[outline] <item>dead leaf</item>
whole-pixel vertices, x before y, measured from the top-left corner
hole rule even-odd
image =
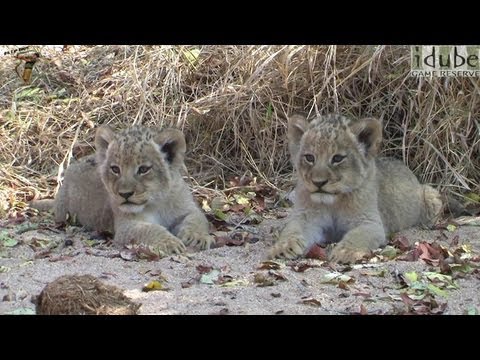
[[[231,275],[225,274],[223,275],[219,275],[216,281],[215,280],[215,284],[220,285],[231,282],[233,281],[233,277]]]
[[[270,261],[265,261],[261,263],[261,265],[256,269],[261,270],[277,270],[279,269],[284,265],[278,262],[269,260]]]
[[[403,274],[403,278],[406,282],[407,284],[411,284],[418,281],[419,280],[419,276],[418,275],[415,271],[410,271],[412,272],[406,272]]]
[[[162,251],[158,251],[158,253],[149,246],[137,244],[131,244],[126,246],[126,251],[125,249],[120,252],[120,257],[125,260],[130,261],[134,260],[143,259],[150,261],[155,261],[159,260],[162,255],[164,255]]]
[[[455,235],[452,239],[450,243],[451,243],[452,246],[457,246],[459,242],[459,235]]]
[[[401,235],[395,235],[391,241],[390,240],[391,245],[397,248],[402,251],[406,251],[410,249],[411,247],[410,242],[405,236]]]
[[[243,211],[246,207],[246,205],[242,204],[233,204],[235,205],[231,205],[229,209],[230,211],[238,213],[239,212],[243,212]]]
[[[471,307],[465,311],[465,315],[479,315],[479,313],[478,309],[474,307]]]
[[[35,252],[34,259],[41,259],[46,258],[51,256],[52,250],[53,249],[47,249],[45,250]]]
[[[387,258],[388,260],[392,260],[393,259],[398,255],[399,251],[397,248],[393,247],[394,246],[387,245],[380,251],[380,255]]]
[[[402,300],[406,306],[406,310],[400,314],[414,314],[421,315],[442,314],[445,310],[447,306],[447,303],[439,303],[430,295],[424,297],[424,298],[417,300],[411,299],[412,295],[408,296],[408,295],[404,293],[400,295]]]
[[[448,224],[446,228],[447,228],[447,231],[452,232],[456,230],[457,228],[456,226],[452,224]]]
[[[210,212],[211,210],[210,206],[208,204],[207,199],[203,199],[202,201],[202,205],[201,206],[203,211],[206,212]]]
[[[354,282],[354,279],[350,276],[341,273],[335,272],[331,272],[333,273],[329,273],[325,274],[320,282],[320,283],[333,284],[337,285],[341,282],[347,283],[352,282]]]
[[[214,269],[210,271],[210,272],[202,274],[202,275],[199,281],[200,281],[200,283],[211,285],[215,284],[219,277],[220,273],[221,272],[215,269]]]
[[[266,208],[266,204],[265,199],[263,196],[259,196],[257,195],[254,199],[255,203],[253,207],[255,210],[255,211],[260,213],[264,211]]]
[[[361,269],[374,268],[378,268],[384,266],[383,264],[375,263],[367,263],[363,264],[353,264],[346,267],[342,272],[349,271],[352,269],[357,269],[355,270]]]
[[[110,279],[111,277],[116,278],[118,277],[118,275],[114,273],[108,272],[102,272],[99,277],[99,278],[104,279]]]
[[[354,296],[358,296],[366,298],[371,298],[371,294],[369,293],[358,292],[356,293],[351,294]]]
[[[417,261],[421,253],[420,249],[416,247],[416,248],[413,249],[402,255],[396,258],[399,260],[408,261],[410,262]]]
[[[227,246],[240,246],[244,244],[246,239],[247,238],[249,234],[246,232],[238,232],[231,234],[226,243]]]
[[[153,280],[149,282],[142,287],[142,291],[147,292],[154,291],[158,291],[160,290],[165,291],[170,289],[166,287],[160,282],[161,281],[156,280]]]
[[[78,255],[78,253],[74,255],[63,255],[51,257],[49,257],[49,262],[56,262],[60,261],[71,260],[74,256]]]
[[[37,248],[45,249],[48,248],[52,249],[51,248],[50,246],[52,242],[50,239],[43,239],[35,237],[32,237],[28,245],[34,250]]]
[[[120,251],[120,257],[125,260],[128,261],[132,261],[136,260],[136,255],[133,250],[127,249],[129,250],[124,250]]]
[[[229,235],[217,236],[215,233],[214,235],[215,241],[215,245],[214,247],[216,248],[225,246],[230,239],[228,236]]]
[[[475,270],[471,265],[467,263],[463,263],[457,264],[458,263],[454,263],[449,265],[449,270],[450,268],[451,272],[458,272],[466,274],[469,274],[475,271]],[[445,272],[440,272],[443,274],[445,274]]]
[[[225,222],[227,219],[227,215],[222,211],[218,209],[215,209],[214,212],[214,214],[217,219]]]
[[[150,275],[148,276],[152,276],[156,277],[160,276],[164,277],[161,275],[162,273],[160,269],[156,269],[154,270],[149,270],[144,274],[148,273]]]
[[[338,283],[338,287],[343,290],[348,290],[349,288],[346,282],[341,281],[341,282]]]
[[[401,294],[400,292],[400,297],[403,302],[408,306],[410,306],[414,304],[416,302],[410,298],[406,292],[402,292]]]
[[[10,315],[35,315],[36,313],[35,309],[29,308],[17,308],[17,309],[5,313],[5,314]]]
[[[292,262],[288,264],[294,272],[305,272],[307,269],[315,267],[319,267],[318,265],[312,264],[308,262],[302,261],[298,262]]]
[[[22,223],[27,219],[24,215],[19,212],[17,212],[14,214],[9,215],[7,220],[4,224],[5,226],[10,225],[14,225]]]
[[[181,287],[184,288],[188,288],[192,286],[194,284],[195,280],[196,279],[190,279],[189,281],[185,282],[181,282]]]
[[[298,303],[303,304],[318,307],[322,306],[321,305],[320,301],[316,299],[312,298],[305,298],[307,299],[303,299]]]
[[[250,202],[250,198],[241,194],[234,194],[233,196],[235,200],[238,205],[243,205],[242,210],[247,204],[248,206]],[[233,211],[235,211],[234,209]]]
[[[270,277],[262,273],[255,273],[254,278],[254,283],[259,287],[271,286],[275,285],[275,281]]]
[[[241,176],[243,177],[236,176],[230,179],[229,182],[232,187],[243,187],[249,185],[252,181],[256,182],[256,178],[251,178],[253,177],[246,175]]]
[[[238,279],[236,280],[231,280],[223,283],[219,286],[226,287],[231,287],[248,286],[248,281],[243,279]]]
[[[439,244],[435,242],[431,244],[426,242],[420,242],[417,246],[420,252],[419,258],[423,260],[427,263],[431,265],[437,266],[440,260],[442,260],[449,256],[447,251],[442,248]]]
[[[18,243],[18,241],[14,238],[9,235],[8,231],[2,231],[0,234],[0,244],[6,247],[13,247],[17,245]]]
[[[286,281],[287,279],[283,274],[277,271],[271,270],[270,271],[269,269],[268,274],[276,280],[279,280]]]
[[[480,226],[480,216],[464,216],[456,219],[455,220],[456,224],[459,225],[478,226]]]
[[[203,274],[211,272],[213,268],[211,265],[207,265],[199,264],[201,265],[197,265],[196,270],[201,274]]]
[[[386,273],[386,269],[382,269],[380,270],[376,270],[362,271],[360,274],[364,276],[368,276],[385,277]]]

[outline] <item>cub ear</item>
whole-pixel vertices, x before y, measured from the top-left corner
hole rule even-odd
[[[294,163],[300,147],[300,141],[302,137],[308,126],[308,123],[305,117],[299,114],[295,114],[288,118],[288,140],[289,148],[292,164]]]
[[[351,130],[356,137],[358,142],[364,147],[365,151],[365,155],[368,157],[373,157],[377,155],[380,149],[381,144],[382,140],[382,124],[380,120],[373,118],[364,118],[352,124],[350,127]]]
[[[179,168],[182,168],[184,160],[184,156],[186,151],[186,144],[185,137],[182,131],[175,129],[171,128],[167,128],[159,132],[156,142],[160,145],[160,149],[166,156],[166,160],[171,164]]]
[[[114,138],[114,132],[112,128],[108,125],[102,125],[97,129],[95,139],[95,143],[97,158],[98,161],[101,162],[105,159],[105,155],[109,145]]]

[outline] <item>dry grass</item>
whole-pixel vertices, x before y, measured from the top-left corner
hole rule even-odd
[[[136,315],[141,304],[133,303],[129,298],[124,295],[122,290],[112,285],[105,284],[94,276],[90,275],[64,275],[46,285],[36,300],[36,313],[39,315]]]
[[[410,78],[410,47],[404,46],[197,46],[116,46],[72,47],[70,51],[49,54],[35,65],[31,85],[26,86],[14,71],[17,60],[10,56],[0,56],[0,181],[0,200],[5,210],[33,197],[53,195],[59,170],[67,165],[70,159],[90,152],[95,129],[100,124],[109,123],[118,128],[137,123],[182,128],[186,134],[189,148],[187,165],[196,185],[222,189],[229,175],[241,175],[248,172],[277,186],[284,186],[291,172],[285,139],[286,116],[299,111],[311,115],[328,112],[340,112],[354,117],[373,116],[383,119],[385,129],[384,153],[404,160],[421,180],[458,193],[466,190],[480,192],[480,78]]]

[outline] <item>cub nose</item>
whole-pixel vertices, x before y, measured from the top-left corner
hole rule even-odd
[[[133,190],[132,192],[119,192],[119,195],[125,199],[126,200],[134,194]]]
[[[313,181],[313,184],[320,189],[329,181],[327,180],[323,181]]]

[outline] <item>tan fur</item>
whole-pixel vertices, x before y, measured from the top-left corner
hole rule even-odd
[[[314,119],[309,124],[304,117],[294,116],[289,119],[288,136],[292,162],[297,171],[298,181],[295,190],[294,208],[293,213],[270,252],[271,257],[293,258],[305,254],[313,244],[338,243],[329,255],[332,261],[347,263],[357,261],[375,249],[386,244],[387,240],[386,236],[397,231],[417,225],[432,226],[442,211],[442,203],[439,192],[427,185],[421,185],[415,176],[401,161],[384,158],[376,158],[382,139],[382,131],[381,122],[375,119],[364,119],[355,121],[339,115],[328,115]]]
[[[55,203],[54,199],[43,199],[39,200],[32,200],[29,204],[29,206],[40,211],[50,211],[54,208],[55,204]]]
[[[186,146],[183,133],[175,129],[167,129],[163,131],[137,126],[115,133],[107,126],[102,126],[96,131],[96,154],[82,159],[67,169],[63,184],[56,198],[55,217],[56,222],[65,221],[67,216],[73,217],[82,225],[90,229],[114,232],[114,241],[120,245],[139,243],[151,245],[164,254],[179,253],[185,251],[185,245],[194,245],[206,250],[214,240],[208,233],[208,222],[196,203],[181,175],[181,171],[184,167],[184,157]]]

